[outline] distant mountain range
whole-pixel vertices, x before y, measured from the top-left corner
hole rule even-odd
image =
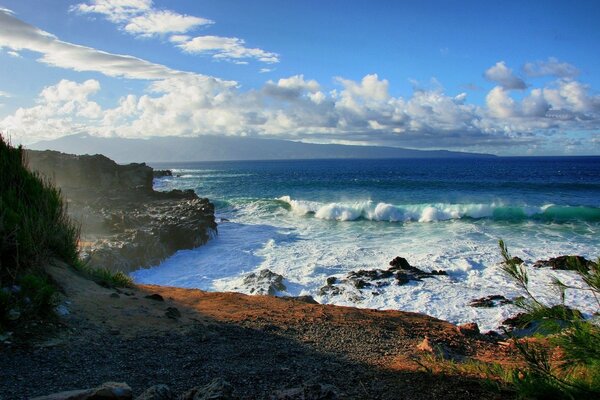
[[[391,147],[342,145],[334,144],[311,144],[284,140],[218,136],[178,137],[155,137],[144,139],[105,138],[82,134],[62,137],[54,140],[38,142],[28,147],[35,150],[53,150],[75,154],[103,154],[119,163],[134,162],[161,162],[262,160],[301,159],[402,158],[454,158],[477,157],[495,157],[489,154],[456,152],[443,150],[425,151]]]

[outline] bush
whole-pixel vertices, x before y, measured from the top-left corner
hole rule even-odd
[[[39,266],[52,257],[60,259],[71,265],[78,260],[78,252],[79,226],[72,222],[67,214],[60,190],[53,187],[47,180],[28,170],[25,166],[26,162],[23,149],[13,147],[0,135],[0,202],[0,287],[16,282],[19,276],[29,270]]]
[[[564,303],[566,290],[581,290],[591,292],[599,306],[597,311],[600,311],[600,261],[587,267],[583,265],[574,257],[569,260],[571,268],[577,272],[582,279],[583,287],[567,286],[555,277],[553,284],[560,292],[560,306],[551,306],[542,302],[531,293],[528,286],[529,280],[525,267],[516,263],[511,257],[505,244],[501,239],[499,243],[504,262],[501,269],[516,282],[526,293],[526,297],[515,304],[525,310],[525,321],[537,323],[540,330],[549,335],[546,342],[526,341],[513,339],[515,345],[525,361],[525,367],[513,369],[511,382],[523,398],[573,399],[587,397],[591,398],[600,395],[600,327],[592,322],[582,318],[580,313],[571,311]],[[559,357],[552,358],[551,350],[557,350]]]

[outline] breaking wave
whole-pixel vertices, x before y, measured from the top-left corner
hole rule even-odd
[[[565,222],[574,220],[589,222],[600,222],[600,208],[583,206],[560,206],[551,204],[540,206],[526,206],[506,205],[498,203],[484,204],[458,204],[436,203],[396,205],[366,201],[325,203],[293,199],[289,196],[283,196],[277,199],[288,210],[299,215],[312,215],[317,219],[344,221],[365,220],[395,222],[430,222],[461,219],[465,218],[474,219],[488,219],[509,221],[536,220],[555,222]]]

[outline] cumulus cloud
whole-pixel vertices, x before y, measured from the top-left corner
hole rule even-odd
[[[198,36],[186,41],[177,44],[177,47],[181,48],[184,52],[194,54],[211,54],[213,58],[231,61],[235,61],[246,58],[252,58],[265,63],[275,63],[279,62],[279,55],[275,53],[270,52],[257,48],[249,48],[245,46],[245,41],[241,39],[233,37],[228,37],[212,36]]]
[[[180,14],[169,10],[158,10],[154,8],[152,0],[93,0],[87,3],[81,3],[71,7],[71,11],[78,12],[84,14],[99,14],[104,16],[110,21],[117,24],[125,31],[135,36],[148,37],[159,35],[178,33],[184,33],[194,29],[200,26],[213,24],[215,22],[205,18]]]
[[[213,24],[214,22],[205,18],[183,15],[167,10],[161,11],[153,11],[134,17],[128,21],[124,28],[126,32],[146,37],[165,34],[176,33],[185,33],[199,26]]]
[[[527,86],[525,82],[520,78],[515,75],[511,69],[507,67],[504,61],[500,61],[485,71],[484,76],[487,80],[498,83],[505,89],[525,89]]]
[[[10,94],[10,93],[4,91],[0,91],[0,97],[8,98],[13,97]]]
[[[415,91],[409,98],[395,97],[389,94],[387,81],[372,73],[358,81],[342,78],[335,80],[341,89],[325,93],[318,82],[299,75],[268,82],[260,89],[243,92],[233,83],[227,85],[217,79],[195,75],[176,76],[151,83],[144,95],[129,94],[121,98],[114,108],[102,108],[92,99],[100,90],[99,82],[92,80],[82,82],[62,81],[41,91],[35,106],[20,109],[0,122],[0,129],[10,129],[13,136],[20,134],[30,141],[84,131],[98,135],[133,137],[162,136],[192,136],[203,134],[267,136],[316,142],[372,144],[425,148],[498,149],[521,145],[526,146],[547,143],[550,136],[558,140],[566,130],[593,131],[600,121],[600,97],[592,94],[587,86],[572,80],[558,80],[546,87],[533,89],[519,101],[511,97],[509,90],[498,85],[487,93],[485,106],[469,105],[466,93],[447,95],[442,88]]]
[[[526,63],[523,67],[525,74],[531,77],[549,76],[553,76],[561,78],[576,78],[579,74],[579,70],[574,66],[565,62],[561,62],[553,57],[551,57],[544,61],[538,61]]]

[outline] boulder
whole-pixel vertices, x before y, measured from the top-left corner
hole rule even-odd
[[[30,400],[128,400],[132,399],[132,389],[125,383],[107,382],[96,388],[70,391],[62,392],[34,398]]]
[[[274,295],[278,292],[285,291],[286,287],[283,283],[284,277],[267,269],[263,269],[257,273],[252,273],[246,276],[243,281],[243,285],[248,289],[249,293],[261,295]]]

